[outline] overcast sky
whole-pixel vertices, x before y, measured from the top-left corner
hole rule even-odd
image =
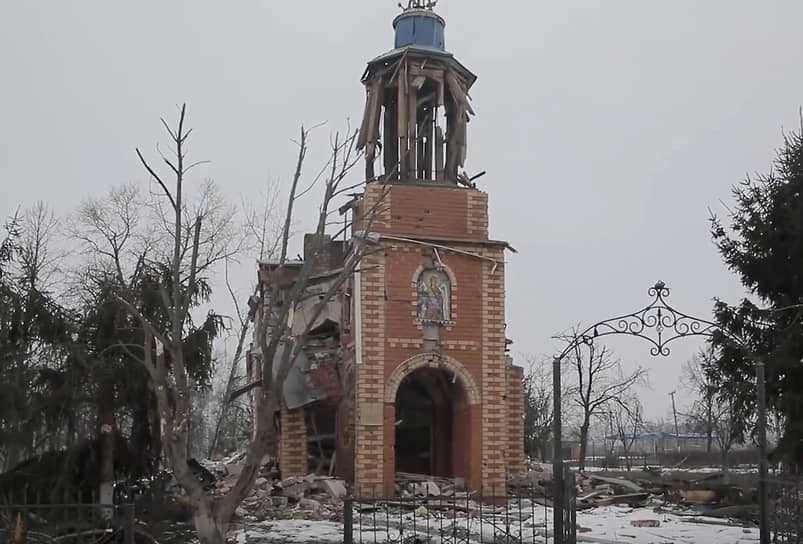
[[[442,0],[437,10],[447,19],[447,48],[480,77],[471,94],[477,115],[469,127],[468,172],[488,171],[480,186],[490,194],[491,236],[509,241],[518,251],[507,266],[508,332],[517,354],[551,354],[557,346],[549,337],[577,323],[589,323],[647,305],[647,288],[661,278],[673,289],[671,301],[684,311],[710,317],[713,296],[737,300],[742,288],[721,262],[709,235],[709,208],[723,212],[722,202],[731,202],[730,187],[750,173],[767,170],[785,129],[799,127],[799,109],[803,102],[803,1],[683,0],[682,1]],[[392,19],[399,11],[394,0],[209,1],[3,0],[0,4],[0,165],[2,172],[1,215],[44,198],[61,214],[67,214],[85,197],[125,182],[148,183],[133,153],[136,145],[152,151],[157,141],[165,142],[158,117],[175,117],[175,105],[186,100],[195,132],[192,156],[213,161],[196,175],[214,178],[234,202],[259,193],[269,179],[287,183],[294,163],[294,137],[300,125],[328,121],[331,129],[359,121],[365,94],[359,80],[367,61],[393,47]],[[651,369],[651,388],[644,396],[650,417],[665,417],[683,364],[700,342],[677,343],[670,358],[651,359],[648,345],[626,337],[610,344],[630,367],[640,363]],[[312,160],[321,160],[329,129],[321,129],[312,142]],[[238,275],[243,292],[254,275],[253,261],[246,258]]]

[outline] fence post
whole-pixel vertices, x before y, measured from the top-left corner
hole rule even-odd
[[[562,445],[561,380],[560,371],[561,359],[556,356],[553,360],[553,441],[554,445],[553,462],[553,527],[555,544],[564,544],[564,528],[563,524],[564,510],[564,485],[563,481],[564,469]]]
[[[767,424],[766,401],[765,364],[759,360],[756,364],[757,391],[758,401],[758,438],[760,454],[759,465],[759,512],[760,544],[770,544],[770,534],[768,510],[769,506],[769,502],[767,486],[768,472],[767,444],[766,429]]]
[[[135,506],[133,503],[123,504],[123,528],[124,544],[135,544]]]
[[[564,477],[565,491],[564,499],[566,510],[565,514],[564,537],[565,544],[576,544],[576,508],[575,485],[575,477],[569,466],[565,466],[564,471]]]
[[[353,497],[350,495],[345,498],[344,503],[344,544],[353,544],[353,506],[354,502]]]

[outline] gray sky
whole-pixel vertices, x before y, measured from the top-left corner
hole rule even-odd
[[[549,336],[576,323],[586,323],[633,310],[649,302],[645,289],[661,278],[673,288],[672,300],[680,310],[709,316],[714,295],[734,300],[742,291],[716,254],[708,230],[708,207],[722,211],[720,199],[730,203],[730,188],[748,173],[767,170],[784,128],[796,128],[803,99],[803,3],[795,0],[617,1],[442,0],[439,11],[447,20],[447,47],[480,77],[472,93],[477,116],[469,126],[468,171],[489,170],[480,186],[490,193],[492,236],[510,241],[519,251],[507,268],[509,333],[517,353],[548,354],[556,347]],[[159,116],[174,117],[176,104],[187,100],[195,134],[192,156],[213,161],[197,174],[214,178],[234,201],[259,192],[269,178],[286,182],[292,170],[298,125],[329,121],[331,128],[359,122],[365,94],[359,80],[367,60],[392,48],[391,20],[399,12],[393,0],[208,1],[6,0],[0,3],[0,167],[3,175],[0,215],[44,198],[60,213],[70,212],[84,196],[103,192],[109,185],[146,180],[133,152],[135,145],[151,150],[162,137]],[[669,359],[651,359],[647,344],[621,338],[610,344],[630,367],[640,362],[651,369],[652,390],[644,397],[650,417],[664,417],[682,365],[699,343],[678,343]],[[325,129],[314,134],[312,159],[319,159],[328,137]],[[254,273],[250,259],[239,273],[243,290]]]

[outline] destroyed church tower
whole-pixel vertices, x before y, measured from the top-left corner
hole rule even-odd
[[[507,474],[524,469],[522,369],[513,365],[506,353],[505,320],[505,242],[488,239],[488,195],[477,188],[463,170],[467,154],[467,124],[471,114],[469,91],[478,78],[445,49],[445,21],[426,2],[413,2],[394,20],[395,48],[369,62],[363,80],[368,94],[358,144],[366,152],[366,191],[351,204],[355,234],[368,232],[380,249],[367,256],[350,284],[348,327],[341,337],[350,386],[338,414],[338,471],[354,478],[357,493],[392,494],[397,472],[428,474],[463,481],[468,489],[504,493]]]
[[[445,50],[445,21],[430,8],[413,7],[405,10],[394,21],[395,49],[370,61],[363,77],[368,93],[358,146],[365,149],[367,180],[376,179],[376,159],[381,153],[383,173],[378,177],[383,180],[450,182],[457,183],[459,169],[465,164],[468,116],[474,113],[469,103],[469,91],[477,77]]]
[[[355,484],[355,494],[393,495],[398,472],[416,473],[451,479],[450,487],[503,495],[508,474],[523,471],[523,371],[507,357],[505,330],[505,254],[508,244],[488,238],[488,198],[463,171],[467,153],[467,123],[472,113],[468,94],[477,77],[445,50],[445,21],[431,9],[433,2],[414,1],[394,20],[395,49],[370,61],[363,80],[368,94],[358,145],[365,150],[367,176],[364,191],[340,209],[352,218],[352,241],[306,236],[303,260],[288,262],[260,262],[260,298],[254,304],[256,320],[270,319],[274,302],[267,298],[272,281],[290,285],[305,265],[316,263],[307,295],[292,312],[292,330],[311,330],[283,385],[283,401],[277,421],[280,433],[277,455],[282,477],[304,476],[310,471],[337,475]],[[333,288],[348,253],[364,242],[372,245],[359,267],[318,315],[309,308]],[[249,357],[247,392],[260,383],[259,349],[254,347]],[[315,324],[305,321],[315,314]]]

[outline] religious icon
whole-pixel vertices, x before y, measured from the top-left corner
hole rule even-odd
[[[418,296],[417,315],[420,320],[428,322],[447,322],[451,320],[451,284],[448,276],[443,270],[426,270],[418,277],[417,288]]]

